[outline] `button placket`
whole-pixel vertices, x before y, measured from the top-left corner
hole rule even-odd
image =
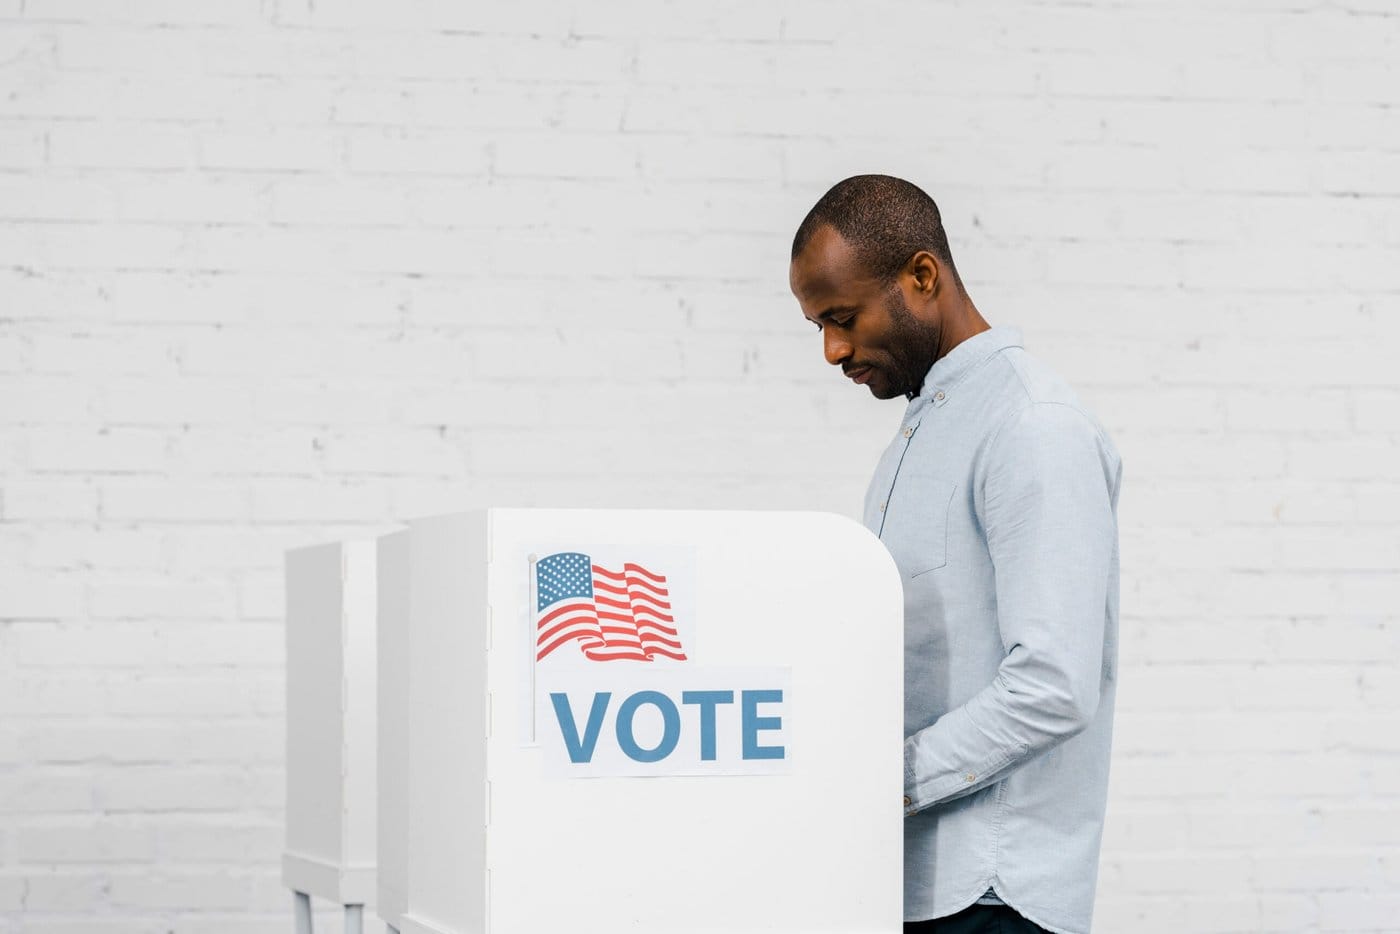
[[[904,455],[907,453],[910,442],[919,425],[919,421],[917,420],[903,428],[900,432],[900,437],[904,439],[905,446],[895,467],[886,496],[880,503],[878,508],[882,516],[886,513],[888,504],[898,480],[899,472],[902,467]],[[880,527],[880,534],[883,534],[883,517]]]

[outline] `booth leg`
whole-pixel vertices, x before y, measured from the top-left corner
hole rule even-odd
[[[296,934],[312,934],[312,914],[310,897],[308,893],[300,892],[294,892],[294,905],[295,927]]]
[[[353,905],[345,905],[344,934],[363,934],[363,906],[355,904]]]

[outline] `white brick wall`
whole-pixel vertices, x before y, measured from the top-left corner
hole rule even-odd
[[[248,934],[286,930],[290,904],[277,879],[281,839],[281,554],[286,547],[484,503],[825,508],[855,514],[869,469],[900,414],[838,380],[786,290],[787,250],[795,224],[828,184],[859,170],[903,174],[936,195],[971,293],[991,321],[1018,325],[1102,415],[1123,449],[1123,676],[1098,931],[1400,931],[1400,208],[1400,8],[1389,0],[1238,0],[1228,3],[629,2],[400,3],[341,0],[0,0],[0,933]],[[625,444],[596,425],[634,426]]]

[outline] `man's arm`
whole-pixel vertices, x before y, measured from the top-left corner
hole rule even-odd
[[[975,494],[994,570],[997,618],[1005,655],[991,684],[905,741],[906,813],[912,813],[980,789],[1089,725],[1097,709],[1102,671],[1107,590],[1117,534],[1113,499],[1118,467],[1094,425],[1081,411],[1061,403],[1034,403],[1009,418],[987,445]]]

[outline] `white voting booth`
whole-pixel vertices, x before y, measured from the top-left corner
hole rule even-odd
[[[820,513],[542,510],[493,509],[416,521],[378,541],[378,913],[401,934],[465,934],[469,932],[896,932],[902,918],[902,599],[899,575],[881,543],[855,522]]]
[[[376,544],[373,539],[313,546],[288,551],[285,560],[286,594],[287,705],[286,846],[283,856],[283,882],[294,892],[297,929],[304,934],[311,930],[311,895],[345,906],[347,929],[361,929],[363,905],[374,901],[376,836],[375,801],[376,755]]]

